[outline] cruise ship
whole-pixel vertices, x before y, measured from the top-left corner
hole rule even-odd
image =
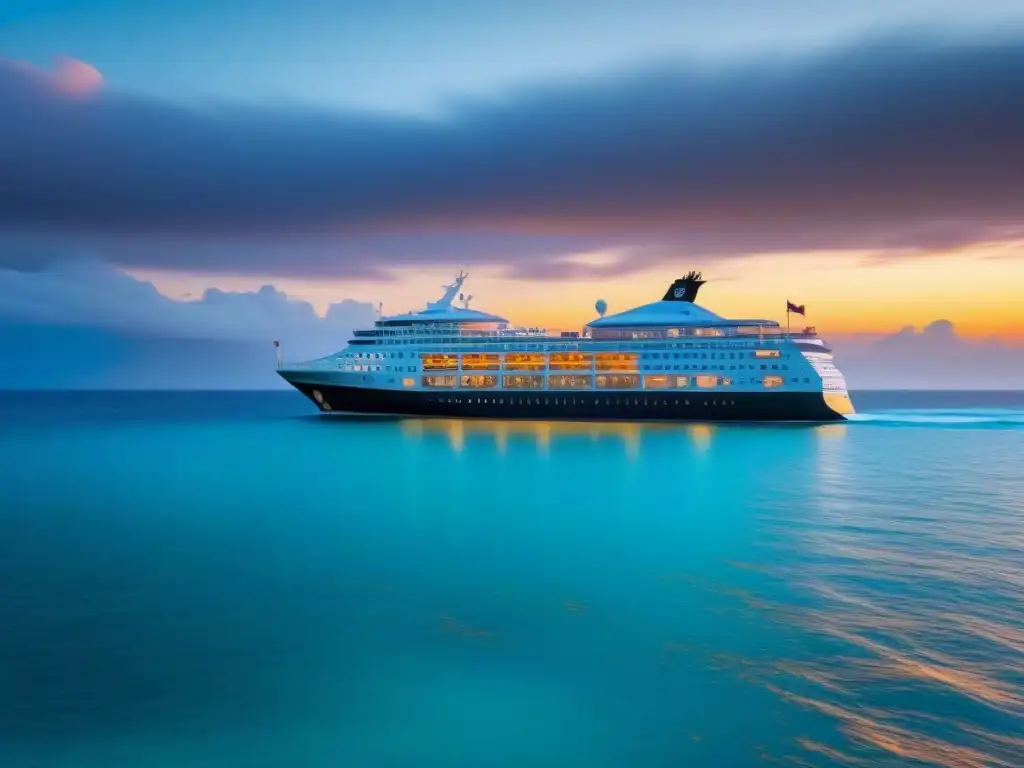
[[[437,301],[428,303],[422,311],[379,318],[372,328],[357,330],[343,351],[303,364],[285,364],[278,360],[278,373],[326,413],[463,418],[661,421],[838,421],[855,412],[842,374],[835,365],[831,348],[809,327],[793,334],[770,319],[726,319],[695,303],[704,279],[695,271],[673,281],[661,299],[617,314],[607,314],[607,303],[599,300],[594,307],[599,316],[579,332],[548,333],[545,329],[516,327],[504,318],[469,307],[469,300],[460,291],[468,275],[461,271]]]

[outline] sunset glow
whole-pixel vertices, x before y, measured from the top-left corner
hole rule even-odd
[[[823,333],[885,335],[907,326],[921,327],[940,319],[952,321],[960,335],[977,338],[995,337],[1024,342],[1024,305],[1020,300],[1020,288],[1024,283],[1024,244],[1015,243],[996,259],[985,249],[955,255],[920,255],[873,262],[869,253],[816,253],[739,258],[701,263],[699,259],[681,258],[677,267],[666,266],[607,280],[517,280],[504,277],[500,268],[473,269],[468,285],[475,306],[503,315],[516,324],[575,330],[596,317],[594,302],[601,297],[609,303],[609,313],[658,299],[674,278],[692,267],[702,270],[708,280],[699,301],[724,316],[755,317],[785,321],[785,300],[790,299],[809,305],[806,324],[814,325]],[[458,266],[409,272],[397,271],[393,282],[339,281],[306,281],[268,276],[191,275],[132,269],[134,276],[151,281],[166,295],[176,298],[199,297],[207,286],[216,285],[226,290],[248,291],[270,282],[294,297],[310,301],[321,314],[331,303],[350,297],[384,306],[386,315],[421,307],[436,294]]]

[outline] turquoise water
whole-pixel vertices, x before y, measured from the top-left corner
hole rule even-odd
[[[763,765],[1021,767],[1024,752],[1024,394],[865,394],[856,422],[816,427],[524,424],[445,421],[345,421],[318,417],[300,395],[289,393],[74,393],[0,394],[0,765],[53,767],[368,768],[456,766],[667,767],[726,768]]]

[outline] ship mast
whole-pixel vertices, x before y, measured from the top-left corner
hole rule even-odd
[[[460,270],[453,283],[454,284],[442,286],[444,293],[438,301],[434,302],[428,302],[427,309],[445,309],[450,308],[453,300],[460,290],[464,282],[468,275],[465,271]]]

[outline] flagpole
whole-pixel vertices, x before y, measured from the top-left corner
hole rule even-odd
[[[787,337],[791,337],[790,324],[791,313],[789,307],[789,303],[787,299],[787,310],[786,308],[787,316]]]

